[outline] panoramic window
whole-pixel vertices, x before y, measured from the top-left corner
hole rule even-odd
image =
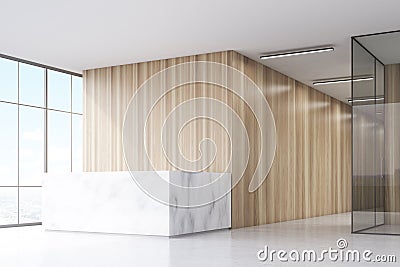
[[[0,151],[0,226],[7,226],[41,224],[41,195],[42,177],[45,172],[55,173],[60,172],[82,171],[82,81],[81,75],[16,59],[0,57],[0,122],[1,126]]]

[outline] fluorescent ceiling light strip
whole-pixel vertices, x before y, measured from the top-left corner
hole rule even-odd
[[[303,55],[308,54],[325,52],[334,51],[334,47],[325,47],[323,48],[319,48],[302,50],[285,52],[268,54],[266,55],[262,55],[261,54],[260,59],[268,59],[285,57],[299,55]]]
[[[352,100],[353,99],[348,99],[348,102],[360,102],[375,101],[384,100],[383,96],[382,98],[374,98],[358,99],[354,99]]]
[[[326,80],[321,81],[317,81],[313,82],[313,85],[323,85],[330,84],[345,83],[350,82],[353,80],[350,78],[346,78],[342,79]],[[375,78],[371,77],[365,77],[361,78],[357,78],[353,79],[354,82],[365,81],[373,80]]]

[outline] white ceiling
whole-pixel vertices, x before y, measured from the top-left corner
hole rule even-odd
[[[232,49],[311,86],[313,80],[349,76],[350,72],[350,37],[356,35],[400,29],[400,0],[337,0],[333,1],[321,0],[196,0],[70,0],[66,1],[40,0],[30,1],[1,0],[0,30],[0,53],[78,72],[86,69],[137,62]],[[334,52],[259,61],[259,54],[270,52],[327,45],[335,45]],[[350,94],[350,86],[342,85],[318,86],[313,87],[344,101]]]
[[[396,64],[400,63],[400,32],[393,32],[395,33],[390,33],[370,36],[358,37],[357,40],[385,65],[392,64]]]

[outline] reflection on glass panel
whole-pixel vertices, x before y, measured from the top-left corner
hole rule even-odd
[[[375,73],[375,79],[376,77],[375,86],[377,98],[384,97],[385,77],[385,68],[383,64],[382,64],[378,61],[376,61],[375,68],[376,68]]]
[[[18,151],[17,153],[18,145],[18,106],[13,104],[0,103],[0,125],[1,129],[0,148],[0,186],[18,186]]]
[[[18,203],[17,205],[18,197],[18,188],[16,187],[12,187],[4,188],[6,187],[1,188],[0,186],[0,225],[17,224],[18,222]]]
[[[83,93],[82,88],[83,82],[81,77],[73,76],[72,79],[72,112],[78,113],[82,113],[82,103],[83,105],[82,96]]]
[[[400,57],[400,32],[391,32],[357,37],[353,38],[352,69],[354,76],[366,76],[373,72],[372,79],[369,83],[359,83],[353,82],[353,97],[358,98],[358,103],[352,102],[353,108],[352,140],[353,146],[353,231],[359,233],[400,235],[400,163],[400,143],[398,142],[400,133],[400,106],[396,106],[400,99]]]
[[[0,100],[12,102],[18,102],[18,64],[17,62],[1,58],[0,59]]]
[[[49,70],[48,71],[48,108],[66,111],[71,111],[71,75],[66,74]]]
[[[21,186],[19,194],[19,210],[20,222],[21,224],[26,223],[33,223],[41,221],[41,187],[31,187],[25,188]]]
[[[71,172],[71,114],[61,112],[53,111],[49,111],[48,114],[48,172],[54,173],[55,172],[60,173]]]
[[[72,171],[75,172],[82,172],[82,160],[83,162],[82,155],[82,141],[83,137],[82,132],[82,116],[80,115],[72,115]]]
[[[43,107],[44,107],[45,87],[45,70],[42,68],[36,66],[20,63],[19,84],[20,96],[19,94],[20,99],[20,103]]]
[[[363,100],[352,102],[353,108],[353,136],[358,136],[353,141],[353,231],[359,231],[359,230],[375,226],[376,222],[375,209],[376,192],[374,187],[379,170],[377,167],[378,154],[376,150],[376,133],[377,129],[375,100],[375,59],[361,46],[357,43],[353,43],[353,77],[372,77],[373,79],[369,80],[353,82],[353,100]]]
[[[36,186],[41,185],[41,178],[44,171],[44,109],[25,107],[21,106],[20,109],[20,148],[19,162],[20,174],[20,185],[34,185]]]
[[[375,70],[375,61],[374,57],[369,54],[365,49],[358,44],[359,43],[353,42],[353,74],[354,78],[368,78],[373,77],[374,79],[368,80],[370,79],[359,81],[353,82],[353,98],[357,100],[362,99],[374,98],[375,94],[375,87],[374,89],[375,79],[374,74]],[[367,104],[371,105],[373,103],[361,101],[363,102],[353,102],[353,105],[363,105]]]

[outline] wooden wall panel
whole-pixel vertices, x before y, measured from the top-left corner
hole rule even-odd
[[[156,108],[154,112],[161,120],[173,106],[195,96],[208,96],[225,102],[235,110],[245,124],[250,140],[250,160],[243,179],[232,191],[232,227],[237,228],[350,211],[351,205],[351,107],[233,51],[208,54],[91,70],[84,71],[84,170],[89,171],[109,171],[126,170],[123,159],[121,139],[123,116],[129,100],[140,85],[153,74],[165,68],[179,63],[200,60],[204,60],[223,63],[242,71],[262,89],[274,115],[277,132],[277,147],[274,161],[268,177],[259,189],[253,193],[248,193],[248,187],[260,153],[259,141],[261,137],[257,127],[255,118],[250,109],[236,95],[216,86],[197,84],[175,89]],[[185,154],[192,158],[198,156],[197,145],[200,138],[209,136],[221,147],[222,155],[207,171],[223,171],[230,150],[223,129],[209,121],[202,120],[191,125],[186,129],[182,139]],[[147,136],[148,144],[159,169],[174,169],[161,155],[155,136]],[[233,162],[244,161],[244,155],[233,155]],[[156,118],[151,125],[156,133],[158,128]]]

